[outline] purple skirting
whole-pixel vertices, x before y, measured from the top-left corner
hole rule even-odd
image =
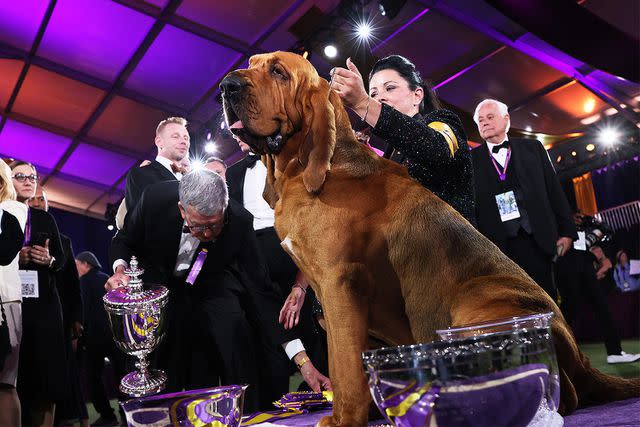
[[[623,401],[614,402],[600,406],[596,406],[578,410],[571,415],[564,418],[564,427],[575,427],[596,426],[600,427],[611,426],[640,426],[640,398],[636,398]],[[331,410],[323,410],[272,422],[279,426],[314,426],[323,416],[331,414]],[[381,420],[369,423],[369,425],[379,425],[385,423]]]

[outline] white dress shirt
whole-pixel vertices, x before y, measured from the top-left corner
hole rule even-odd
[[[182,174],[179,172],[174,173],[171,166],[172,166],[173,162],[169,159],[166,158],[159,155],[154,159],[158,162],[168,170],[175,176],[178,181],[182,178]]]
[[[265,185],[267,170],[265,166],[261,161],[257,161],[253,167],[246,170],[243,191],[244,207],[254,216],[253,225],[254,230],[258,230],[274,226],[274,212],[269,205],[263,198],[263,193]]]
[[[489,152],[498,163],[503,167],[504,167],[506,159],[508,152],[508,148],[503,147],[497,152],[499,153],[493,153],[493,147],[494,147],[501,144],[494,144],[487,141],[486,141]],[[508,136],[505,139],[505,141],[509,141]]]

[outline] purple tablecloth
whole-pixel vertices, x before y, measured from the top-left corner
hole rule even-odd
[[[640,426],[640,398],[636,398],[623,401],[614,402],[604,405],[581,409],[569,416],[564,418],[564,427],[582,427],[595,426],[599,427],[614,426]],[[294,426],[301,427],[314,426],[320,418],[331,413],[329,410],[315,412],[305,415],[298,416],[273,422],[280,426]],[[372,422],[368,425],[379,425],[384,422],[381,420],[377,422]]]

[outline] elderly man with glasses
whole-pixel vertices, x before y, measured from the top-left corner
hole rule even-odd
[[[159,365],[168,372],[171,391],[214,385],[219,377],[224,384],[256,383],[258,369],[269,369],[273,355],[284,351],[298,365],[305,380],[315,388],[330,388],[330,381],[318,372],[308,358],[300,341],[278,325],[278,311],[284,300],[269,280],[268,271],[258,249],[252,226],[252,217],[242,206],[228,199],[227,187],[222,177],[203,168],[184,175],[181,181],[169,181],[155,184],[147,188],[122,229],[114,238],[111,249],[114,272],[105,287],[113,289],[127,282],[128,278],[124,273],[125,261],[135,254],[145,271],[144,283],[163,283],[170,289],[167,324],[169,329],[165,343],[159,350]],[[258,387],[249,387],[244,406],[249,411],[265,406],[268,402],[258,402]],[[255,339],[254,327],[261,341],[268,344],[263,355],[258,351],[261,347]]]

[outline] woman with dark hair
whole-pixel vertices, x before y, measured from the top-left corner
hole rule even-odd
[[[373,133],[406,156],[406,165],[411,176],[459,212],[470,222],[474,223],[473,173],[470,153],[462,123],[455,113],[441,108],[435,93],[422,79],[414,64],[402,56],[392,55],[380,60],[373,66],[369,78],[369,92],[365,90],[362,77],[356,66],[348,59],[346,68],[335,68],[332,72],[332,87],[341,98],[345,106],[351,109],[372,128]]]
[[[23,331],[20,349],[17,388],[22,408],[22,425],[39,426],[52,426],[54,421],[55,401],[64,399],[67,390],[66,361],[62,313],[60,299],[56,288],[54,275],[65,263],[64,255],[57,225],[53,217],[47,212],[41,210],[28,208],[23,247],[19,254],[19,267],[21,271],[35,272],[34,280],[22,285],[22,315]],[[38,180],[36,169],[30,163],[18,161],[11,164],[13,183],[17,193],[17,200],[25,204],[35,196]]]

